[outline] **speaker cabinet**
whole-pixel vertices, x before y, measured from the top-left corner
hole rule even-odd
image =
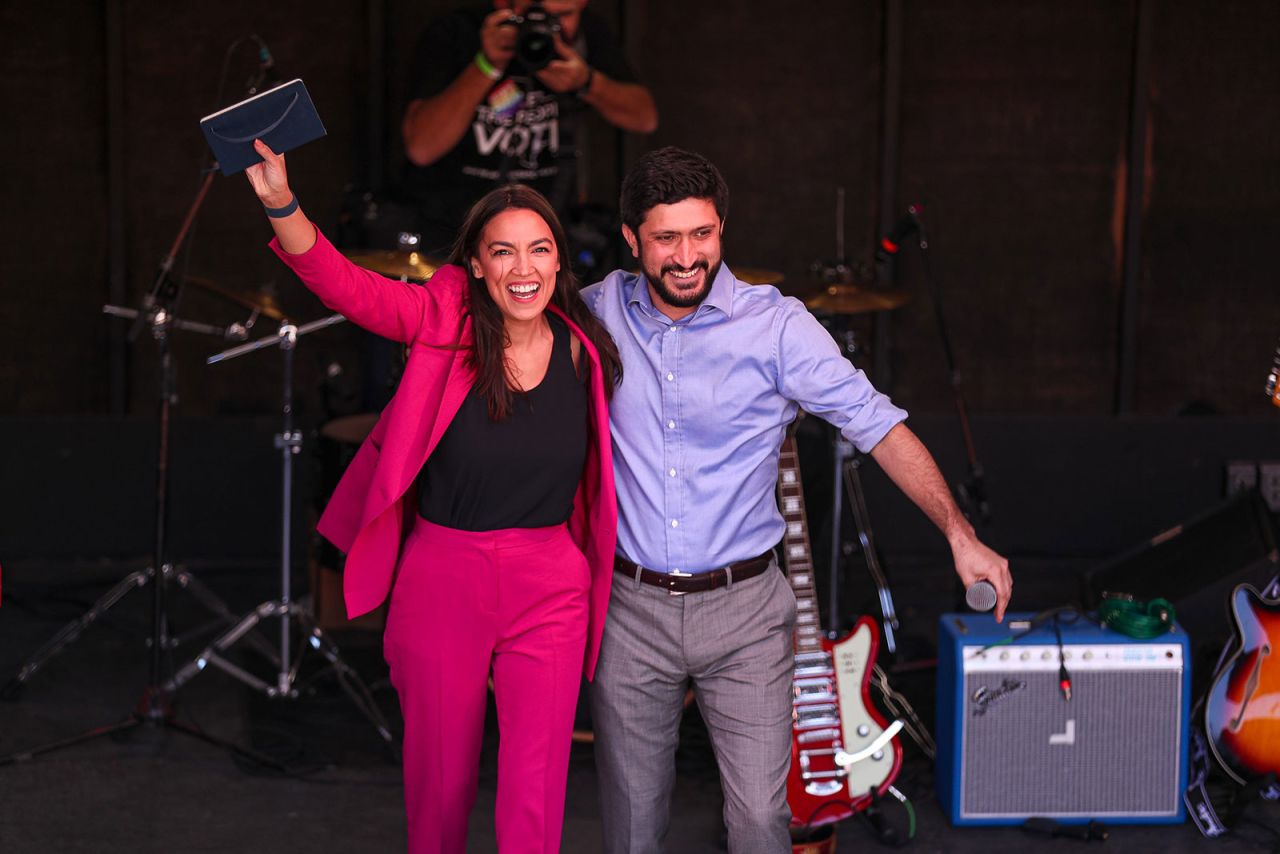
[[[940,621],[937,697],[937,795],[953,825],[1018,824],[1035,815],[1069,823],[1098,819],[1114,823],[1178,823],[1185,817],[1181,795],[1186,783],[1190,680],[1188,636],[1179,628],[1157,639],[1141,641],[1098,627],[1083,617],[1072,625],[1061,624],[1062,650],[1071,682],[1071,698],[1065,699],[1059,683],[1059,647],[1051,622],[1022,635],[1030,625],[1031,614],[1012,614],[1000,625],[989,615],[947,614]]]

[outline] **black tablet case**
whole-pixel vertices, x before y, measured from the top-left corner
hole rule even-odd
[[[325,130],[302,80],[295,79],[202,118],[200,126],[223,174],[233,175],[262,160],[253,147],[253,139],[261,139],[277,153],[284,153],[325,135]]]

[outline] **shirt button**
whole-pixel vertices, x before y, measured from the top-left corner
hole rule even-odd
[[[675,428],[675,424],[674,420],[669,420],[667,423],[667,427],[670,429],[674,429]]]
[[[674,528],[678,527],[678,520],[673,519],[672,521],[671,519],[671,527]]]
[[[669,476],[674,477],[676,476],[676,469],[674,468],[670,468],[668,474],[669,472]]]
[[[666,376],[667,381],[673,381],[674,379],[674,373],[669,372]]]

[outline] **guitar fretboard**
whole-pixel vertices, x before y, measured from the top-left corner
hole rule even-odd
[[[795,636],[796,653],[821,653],[821,623],[816,598],[805,505],[794,436],[787,435],[782,445],[779,462],[778,497],[779,505],[786,527],[783,543],[783,556],[791,585],[797,600],[797,620]]]

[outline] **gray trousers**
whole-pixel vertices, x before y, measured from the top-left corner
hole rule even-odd
[[[599,662],[590,691],[604,835],[607,854],[659,854],[668,828],[679,726],[686,690],[692,684],[718,761],[725,801],[724,814],[731,854],[788,854],[791,850],[786,784],[790,764],[793,650],[796,603],[788,581],[774,565],[760,575],[713,591],[679,595],[615,574]]]

